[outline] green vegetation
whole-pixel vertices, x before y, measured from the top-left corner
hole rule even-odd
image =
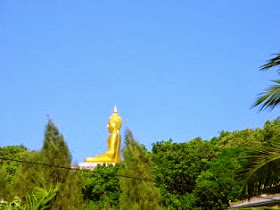
[[[266,109],[268,108],[273,109],[280,104],[280,80],[272,80],[275,84],[267,89],[265,92],[261,93],[257,100],[255,102],[253,106],[260,106],[260,110]],[[277,54],[265,64],[262,67],[261,65],[261,70],[265,70],[265,71],[275,67],[280,67],[280,53]],[[280,69],[278,69],[278,74],[280,71]]]
[[[93,171],[77,171],[47,166],[22,163],[5,160],[0,161],[0,192],[1,208],[12,209],[65,209],[65,207],[72,209],[191,209],[195,208],[208,209],[224,209],[228,207],[230,201],[237,201],[263,193],[272,193],[279,192],[280,127],[280,121],[277,119],[273,121],[267,121],[263,128],[242,130],[233,132],[221,131],[220,135],[209,140],[197,138],[184,143],[173,143],[172,140],[157,142],[153,144],[152,152],[148,151],[134,139],[131,131],[127,130],[125,137],[125,147],[123,151],[123,160],[121,164],[105,166],[99,166]],[[30,151],[23,146],[8,146],[0,148],[0,157],[35,162],[39,162],[71,168],[71,155],[63,137],[53,123],[49,121],[46,127],[43,148],[39,151]]]
[[[110,165],[108,166],[98,166],[94,171],[94,173],[87,172],[83,172],[81,177],[82,183],[82,189],[83,197],[86,203],[86,209],[100,209],[104,208],[106,209],[113,208],[119,209],[119,199],[121,192],[120,184],[119,182],[119,178],[117,175],[119,169],[119,165],[114,166]]]
[[[0,209],[136,209],[226,209],[230,202],[240,201],[264,193],[280,193],[280,119],[267,121],[263,128],[247,129],[231,132],[221,130],[220,135],[209,140],[204,140],[199,137],[183,143],[174,143],[170,140],[154,143],[151,152],[147,150],[135,140],[131,131],[127,129],[125,137],[125,146],[123,150],[123,161],[116,165],[99,166],[92,171],[71,170],[71,156],[70,151],[62,135],[52,121],[48,121],[45,132],[42,149],[38,151],[31,151],[23,146],[7,146],[0,148]],[[254,106],[260,106],[260,109],[273,108],[280,103],[280,80],[276,80],[277,86],[271,88],[256,101]],[[263,71],[279,65],[280,55],[279,53],[266,64],[261,67]],[[10,160],[24,160],[25,163]],[[42,164],[29,164],[31,163],[44,163]]]
[[[129,209],[133,210],[144,209],[160,209],[160,196],[159,189],[155,187],[155,185],[153,182],[153,167],[151,159],[148,154],[144,147],[139,144],[134,138],[130,130],[127,129],[125,139],[125,146],[123,153],[124,160],[118,174],[128,176],[126,177],[120,177],[120,185],[123,192],[120,197],[120,205],[122,209]],[[129,178],[129,177],[134,177],[137,179]]]
[[[248,190],[249,197],[252,195],[264,193],[278,193],[280,188],[279,184],[280,176],[280,167],[279,169],[280,163],[280,142],[279,140],[280,134],[278,130],[280,128],[280,124],[279,119],[275,121],[266,123],[266,127],[272,126],[273,127],[270,131],[272,135],[270,136],[267,132],[266,134],[268,138],[266,142],[263,143],[262,147],[258,147],[250,150],[246,155],[246,158],[250,164],[247,164],[244,171],[245,175],[244,176],[247,181],[246,187]]]

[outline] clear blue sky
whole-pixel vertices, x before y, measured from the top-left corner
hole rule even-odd
[[[0,8],[0,146],[22,144],[31,149],[40,150],[42,143],[48,113],[65,138],[72,153],[74,161],[79,162],[87,156],[96,155],[106,150],[106,140],[108,133],[106,127],[107,121],[116,103],[124,122],[122,132],[126,126],[131,129],[138,141],[151,150],[151,143],[172,138],[174,142],[184,142],[199,136],[206,140],[218,135],[221,130],[233,131],[248,128],[262,127],[265,121],[279,116],[279,108],[272,111],[258,112],[258,109],[250,109],[257,95],[271,84],[270,80],[278,77],[276,71],[260,72],[258,68],[279,51],[280,17],[280,1],[241,0],[231,1],[218,0],[208,1],[166,1],[162,0],[148,1],[69,1],[62,0],[44,1],[25,1],[1,0]]]

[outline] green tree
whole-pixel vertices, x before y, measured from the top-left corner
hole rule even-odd
[[[27,164],[23,163],[16,172],[14,180],[13,191],[14,195],[16,195],[20,197],[24,202],[25,200],[26,195],[32,193],[35,189],[37,187],[44,187],[46,190],[47,188],[48,183],[45,177],[46,176],[45,172],[45,168],[43,166],[32,164]],[[33,162],[43,162],[43,158],[42,157],[38,152],[32,151],[23,159],[24,161]]]
[[[92,172],[82,172],[82,190],[84,198],[87,204],[86,209],[119,208],[119,200],[121,192],[119,178],[117,175],[119,169],[119,165],[99,166]]]
[[[44,176],[45,182],[49,185],[59,185],[60,186],[52,207],[54,209],[63,209],[67,207],[69,209],[82,209],[84,204],[82,194],[81,183],[80,176],[75,172],[70,171],[66,169],[59,168],[53,167],[43,167],[42,169]],[[39,155],[43,158],[43,162],[52,165],[57,166],[61,166],[71,168],[71,160],[72,158],[68,147],[65,141],[63,136],[53,122],[49,120],[46,127],[44,140],[42,148]]]
[[[0,148],[0,157],[2,158],[6,158],[11,159],[20,160],[25,157],[25,155],[29,152],[27,148],[21,145],[19,146],[8,146]],[[5,169],[8,174],[8,182],[12,184],[13,180],[14,175],[20,164],[21,163],[13,161],[5,160],[0,160],[0,168],[1,168]]]
[[[279,173],[280,163],[280,152],[279,139],[280,135],[273,135],[274,139],[272,139],[270,143],[266,144],[264,148],[259,148],[252,151],[248,154],[249,163],[246,171],[247,181],[246,187],[249,197],[258,194],[275,189],[279,188],[279,183],[280,178],[277,173]],[[280,80],[272,80],[275,84],[267,89],[265,92],[261,93],[253,105],[253,107],[260,106],[260,111],[268,108],[273,109],[280,104]],[[261,66],[261,70],[268,70],[274,67],[278,67],[277,71],[280,72],[280,54],[278,53],[271,59],[265,64]]]
[[[12,188],[14,183],[14,176],[20,165],[20,163],[12,161],[4,160],[1,159],[0,162],[0,199],[5,199],[3,200],[11,201],[12,200],[14,196],[12,192]],[[26,156],[29,152],[26,147],[25,147],[21,145],[19,146],[10,146],[0,147],[0,157],[3,158],[13,159],[20,160]]]
[[[43,159],[44,162],[49,164],[58,166],[71,167],[71,160],[72,158],[70,152],[66,143],[64,140],[64,138],[55,125],[51,120],[49,120],[46,127],[44,140],[42,149],[41,149],[40,153],[42,156],[44,160]],[[67,170],[62,170],[58,168],[45,168],[45,171],[46,175],[51,183],[54,184],[57,182],[64,182],[67,176],[68,172]]]
[[[227,148],[236,147],[250,148],[255,147],[261,146],[264,141],[265,141],[265,132],[261,129],[246,129],[242,130],[239,130],[231,132],[224,131],[220,132],[220,136],[212,138],[211,143],[215,145],[216,149],[220,152]],[[271,134],[270,130],[267,133]]]
[[[59,186],[54,197],[48,202],[48,206],[51,206],[52,209],[74,209],[83,209],[83,201],[80,176],[77,173],[66,169],[55,167],[56,166],[63,166],[71,169],[71,155],[62,135],[52,121],[49,120],[46,127],[44,140],[42,149],[38,152],[32,151],[24,160],[30,162],[45,163],[51,166],[32,164],[22,164],[16,174],[15,178],[14,193],[22,198],[23,202],[27,204],[30,200],[30,195],[36,196],[37,189],[43,189],[47,192],[52,189],[53,186]],[[40,201],[41,198],[34,199],[31,201]]]
[[[204,209],[223,209],[227,208],[229,204],[229,200],[236,201],[243,198],[242,190],[243,182],[238,177],[239,172],[244,168],[245,161],[243,157],[244,153],[244,149],[240,147],[239,148],[235,148],[227,148],[219,155],[218,159],[214,160],[210,162],[210,168],[204,171],[199,175],[194,192],[196,199],[196,206],[201,207]]]
[[[122,194],[120,198],[120,209],[160,209],[160,201],[161,201],[159,189],[155,187],[153,180],[153,167],[152,162],[147,151],[135,140],[130,130],[126,130],[125,141],[125,147],[123,153],[124,161],[122,162],[122,166],[119,170],[119,174],[125,176],[135,177],[137,179],[124,177],[120,177],[120,185],[122,190]]]
[[[172,141],[158,142],[153,145],[152,154],[152,159],[155,165],[154,169],[156,177],[156,183],[160,188],[164,206],[177,209],[190,207],[191,208],[195,200],[192,194],[195,187],[196,181],[197,178],[202,171],[208,169],[210,160],[216,157],[215,145],[208,141],[204,141],[200,138],[195,138],[189,142],[183,143],[173,143]]]
[[[85,203],[83,199],[82,188],[82,180],[80,172],[76,171],[69,171],[69,172],[64,183],[59,183],[60,187],[54,202],[53,205],[52,209],[67,209],[69,210],[84,209]]]
[[[59,183],[64,183],[66,179],[69,172],[70,171],[58,168],[39,165],[33,164],[22,164],[17,174],[17,179],[15,185],[15,190],[19,196],[23,196],[30,192],[34,191],[35,187],[40,187],[44,186],[47,190],[49,186],[53,186]],[[33,151],[27,156],[23,159],[31,162],[35,162],[46,163],[52,165],[60,166],[71,167],[71,155],[62,135],[59,132],[57,128],[51,120],[49,120],[46,126],[44,140],[42,149],[38,152]]]
[[[260,110],[266,109],[268,108],[273,109],[280,104],[280,80],[272,80],[275,84],[267,89],[265,92],[258,94],[260,95],[257,99],[253,105],[253,107],[260,106]],[[279,67],[280,65],[280,55],[279,53],[277,54],[265,64],[262,67],[261,65],[261,70],[266,70],[270,69],[274,67]],[[278,74],[280,71],[280,67],[278,70]]]

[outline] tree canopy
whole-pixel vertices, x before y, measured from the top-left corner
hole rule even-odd
[[[229,203],[247,198],[262,193],[270,193],[279,192],[280,126],[280,121],[278,119],[271,121],[267,121],[262,128],[241,130],[231,132],[222,130],[219,135],[209,140],[204,140],[200,137],[181,143],[176,143],[171,140],[155,142],[150,152],[142,145],[137,142],[130,130],[126,130],[125,145],[123,149],[123,160],[120,164],[99,166],[93,171],[83,171],[71,170],[71,156],[68,146],[59,130],[51,120],[47,124],[42,149],[38,151],[31,151],[23,146],[6,146],[0,148],[0,157],[24,160],[30,163],[48,163],[49,165],[28,164],[4,160],[0,160],[0,200],[3,199],[7,208],[52,209],[64,209],[66,205],[74,209],[192,209],[196,208],[209,209],[224,209],[228,207]],[[51,166],[67,166],[68,169],[59,168]]]

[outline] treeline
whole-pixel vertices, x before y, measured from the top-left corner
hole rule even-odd
[[[171,140],[153,143],[152,151],[148,151],[134,139],[131,131],[127,130],[124,138],[125,144],[123,151],[123,160],[121,164],[113,166],[99,166],[93,171],[70,170],[72,159],[67,145],[53,122],[49,121],[46,127],[43,148],[39,151],[29,151],[25,146],[8,146],[0,148],[0,199],[2,208],[11,209],[191,209],[195,208],[208,209],[225,209],[232,202],[248,198],[261,193],[274,193],[279,191],[279,184],[280,176],[274,171],[280,167],[280,148],[279,144],[280,130],[280,122],[278,119],[273,121],[267,121],[263,128],[242,130],[233,132],[221,131],[218,137],[214,137],[210,140],[204,140],[199,137],[184,143],[175,143]],[[29,163],[22,163],[3,159],[12,159],[28,161]],[[44,163],[49,165],[36,165],[29,162]],[[69,169],[56,168],[52,166],[62,166]]]

